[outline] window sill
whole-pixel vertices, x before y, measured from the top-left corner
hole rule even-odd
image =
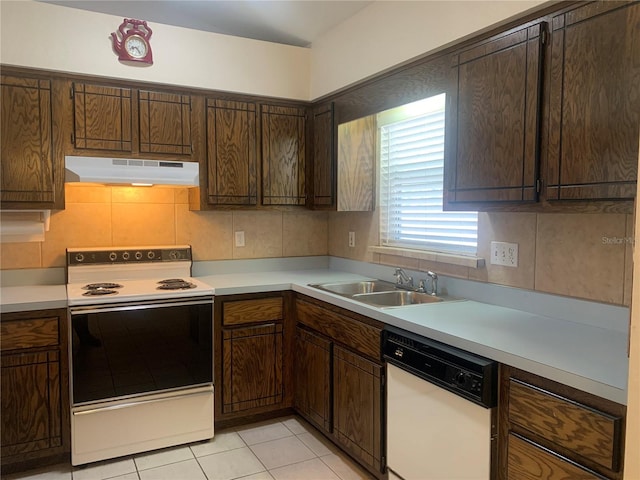
[[[485,259],[481,257],[433,251],[407,249],[409,248],[375,246],[370,246],[368,250],[373,253],[403,257],[412,259],[428,261],[477,269],[485,267]]]

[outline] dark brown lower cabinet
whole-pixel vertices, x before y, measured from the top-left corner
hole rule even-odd
[[[330,434],[332,421],[330,408],[331,390],[331,356],[332,346],[331,341],[297,325],[296,333],[295,394],[294,405],[297,410],[318,428]]]
[[[283,325],[272,323],[263,325],[225,330],[223,334],[224,366],[223,372],[225,388],[223,394],[223,412],[233,412],[278,404],[283,400]]]
[[[4,314],[0,323],[1,361],[0,388],[2,419],[1,440],[2,473],[24,469],[63,460],[70,451],[67,343],[67,322],[66,309],[58,309]]]
[[[567,479],[578,480],[604,479],[619,480],[623,478],[623,444],[626,407],[610,401],[511,367],[501,365],[501,386],[499,408],[500,415],[499,478],[510,480],[529,480],[538,479],[561,480]]]
[[[381,429],[382,378],[384,367],[335,345],[333,354],[334,384],[333,404],[334,408],[333,423],[335,438],[343,447],[361,461],[379,471],[383,469],[382,460]]]
[[[377,477],[384,477],[385,462],[383,417],[384,405],[384,366],[380,361],[380,345],[382,324],[373,320],[307,297],[299,296],[296,301],[295,315],[298,323],[296,328],[295,375],[295,407],[298,413],[322,431],[334,442]]]

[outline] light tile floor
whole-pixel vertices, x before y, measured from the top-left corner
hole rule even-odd
[[[3,477],[7,480],[228,480],[236,479],[249,480],[369,480],[374,478],[345,455],[314,428],[299,417],[290,416],[232,429],[218,431],[211,441],[195,443],[92,464],[83,468],[62,464]]]

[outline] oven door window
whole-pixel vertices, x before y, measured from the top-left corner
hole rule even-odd
[[[72,313],[72,352],[73,404],[78,404],[138,394],[145,394],[182,387],[212,383],[212,303],[177,305],[139,309],[84,313]]]

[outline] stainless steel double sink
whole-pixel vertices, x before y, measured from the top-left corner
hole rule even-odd
[[[380,280],[372,280],[368,281],[346,282],[333,283],[313,284],[309,286],[349,298],[354,300],[381,308],[387,308],[421,304],[428,304],[462,299],[432,295],[422,292],[410,290],[399,289],[393,283]]]

